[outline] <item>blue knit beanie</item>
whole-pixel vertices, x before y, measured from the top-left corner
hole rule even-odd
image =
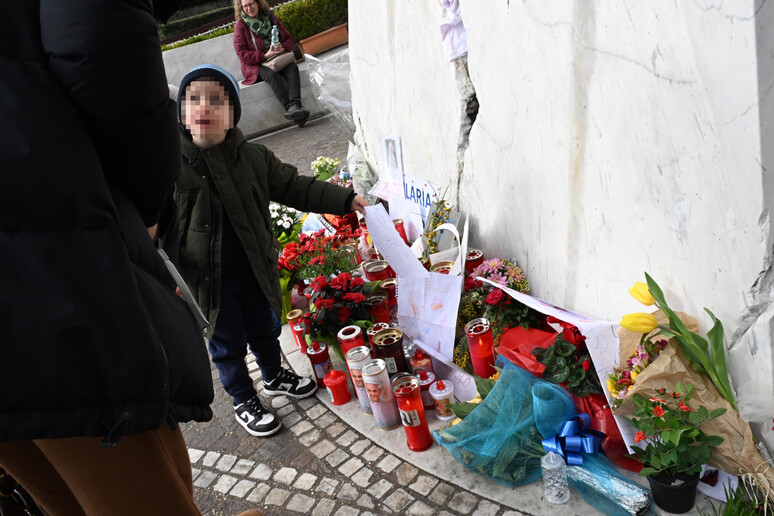
[[[181,81],[178,92],[177,105],[177,113],[178,121],[183,128],[181,113],[181,109],[182,101],[185,97],[185,90],[192,81],[202,77],[209,77],[218,81],[224,88],[228,94],[231,103],[233,107],[233,124],[235,128],[241,116],[241,103],[239,97],[239,87],[237,82],[231,74],[224,69],[216,65],[210,64],[204,64],[196,67],[190,70]]]

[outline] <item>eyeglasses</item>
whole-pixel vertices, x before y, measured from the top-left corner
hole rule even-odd
[[[246,9],[251,6],[255,6],[256,4],[256,2],[254,1],[252,2],[243,3],[242,6],[243,9]]]

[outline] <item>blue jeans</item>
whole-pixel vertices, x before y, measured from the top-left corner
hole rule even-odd
[[[257,393],[249,374],[245,361],[248,346],[255,357],[265,381],[271,380],[279,373],[281,366],[281,351],[278,339],[281,332],[281,327],[279,319],[269,304],[252,272],[248,271],[240,274],[222,274],[220,307],[213,336],[209,343],[209,348],[212,360],[218,370],[221,382],[225,390],[233,399],[235,404],[245,402]]]

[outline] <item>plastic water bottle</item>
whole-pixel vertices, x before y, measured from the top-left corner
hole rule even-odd
[[[277,45],[279,42],[279,33],[278,29],[276,25],[273,25],[271,32],[271,43],[272,47]]]
[[[544,486],[544,497],[548,502],[556,504],[562,504],[567,502],[570,498],[570,494],[566,472],[566,467],[563,459],[557,454],[552,451],[542,457],[541,462]]]

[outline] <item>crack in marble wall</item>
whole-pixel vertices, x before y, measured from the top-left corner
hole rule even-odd
[[[468,68],[467,55],[455,60],[455,77],[461,101],[461,107],[460,128],[456,155],[457,163],[456,192],[456,205],[460,206],[460,194],[462,177],[464,169],[464,155],[470,143],[470,134],[478,114],[480,104],[476,92],[475,88],[470,77]]]

